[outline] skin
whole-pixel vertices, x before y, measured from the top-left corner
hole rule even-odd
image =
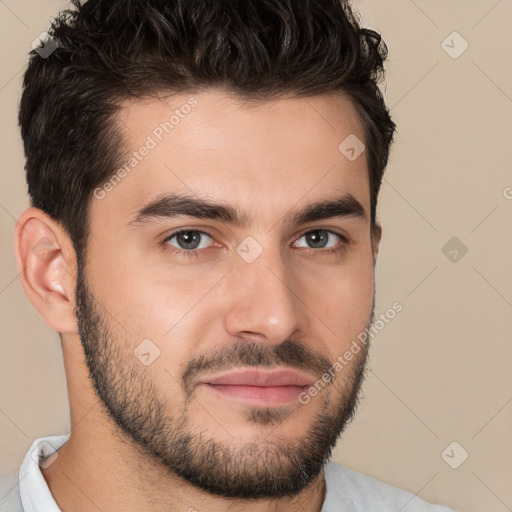
[[[353,339],[369,325],[373,312],[375,262],[381,237],[381,226],[370,227],[370,201],[366,153],[350,162],[337,147],[351,133],[364,140],[363,129],[350,98],[330,95],[275,100],[248,107],[221,91],[211,90],[193,94],[198,105],[102,199],[90,199],[90,240],[83,275],[87,286],[77,295],[78,262],[70,239],[60,225],[37,208],[29,208],[19,217],[15,234],[15,253],[23,287],[29,299],[47,323],[61,335],[70,407],[71,437],[43,474],[61,510],[146,511],[174,510],[245,511],[320,511],[326,493],[322,470],[294,494],[253,499],[220,496],[179,477],[171,467],[173,454],[166,451],[172,435],[186,419],[186,432],[201,435],[220,449],[215,468],[228,469],[229,457],[239,456],[237,473],[260,480],[293,472],[293,460],[278,454],[302,453],[323,412],[336,420],[327,431],[333,443],[348,421],[368,351],[362,349],[326,388],[304,405],[297,401],[280,407],[255,407],[216,393],[196,380],[209,374],[200,370],[192,377],[188,395],[183,384],[184,371],[202,355],[214,371],[243,366],[244,345],[251,365],[258,359],[322,378],[320,369],[348,350]],[[181,192],[240,208],[251,222],[245,227],[232,226],[218,220],[177,217],[161,218],[139,225],[129,223],[137,211],[154,195]],[[140,147],[155,128],[193,95],[185,94],[161,99],[126,101],[115,120],[123,134],[127,156]],[[290,223],[289,214],[317,201],[331,199],[349,192],[363,207],[367,218],[350,216],[320,220],[296,227]],[[337,254],[309,246],[306,232],[321,228],[344,234],[350,242]],[[161,243],[180,228],[207,231],[197,258],[171,252],[182,249],[176,241]],[[124,423],[135,425],[134,411],[140,412],[143,426],[166,427],[137,442],[112,416],[109,405]],[[235,248],[250,235],[264,250],[251,264],[242,259]],[[151,339],[161,354],[147,367],[133,353],[144,339]],[[287,340],[294,350],[302,346],[305,355],[285,357],[279,350]],[[36,256],[42,239],[47,247],[45,258]],[[96,387],[104,375],[104,401]],[[344,243],[331,234],[330,248]],[[161,405],[159,423],[153,415]],[[89,348],[90,359],[86,360],[83,347]],[[326,446],[322,456],[328,457],[331,446]],[[249,442],[261,450],[248,451]]]

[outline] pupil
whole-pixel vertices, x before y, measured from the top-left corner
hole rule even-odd
[[[178,242],[183,248],[190,249],[195,249],[199,243],[200,233],[193,231],[182,231],[177,236]]]
[[[327,244],[328,234],[324,231],[314,231],[307,234],[308,239],[308,243],[314,247],[316,248],[319,247],[323,247]]]

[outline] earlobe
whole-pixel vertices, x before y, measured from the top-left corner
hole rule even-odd
[[[63,333],[76,333],[77,329],[74,311],[74,292],[76,279],[75,274],[76,261],[72,244],[68,236],[60,225],[41,210],[31,207],[24,211],[20,216],[16,225],[14,236],[14,248],[16,263],[23,289],[32,304],[48,325],[58,332]]]

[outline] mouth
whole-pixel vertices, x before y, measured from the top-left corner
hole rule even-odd
[[[310,386],[314,381],[312,377],[289,369],[265,370],[254,368],[245,368],[200,379],[200,384],[222,397],[241,402],[247,405],[260,406],[282,406],[298,400],[298,396]]]

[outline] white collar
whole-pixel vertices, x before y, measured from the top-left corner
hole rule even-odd
[[[52,461],[51,455],[58,457],[58,449],[68,441],[70,434],[45,437],[36,439],[32,444],[26,454],[19,471],[19,487],[21,500],[24,510],[32,512],[61,512],[47,484],[41,471],[41,467],[45,468],[47,463]]]

